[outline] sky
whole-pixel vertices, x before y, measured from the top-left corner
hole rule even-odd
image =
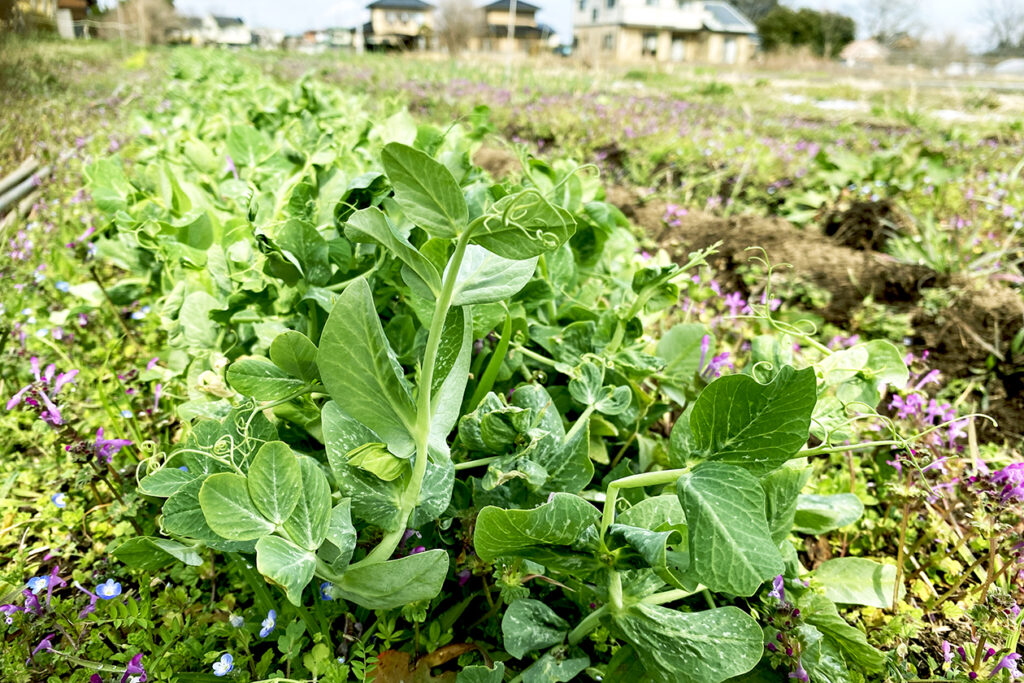
[[[175,5],[181,13],[193,15],[213,14],[242,17],[250,26],[277,28],[289,33],[299,33],[306,29],[356,25],[369,19],[365,8],[368,0],[176,0]],[[978,16],[980,3],[973,0],[920,0],[920,24],[929,37],[938,37],[954,32],[971,49],[985,48],[985,26]],[[572,0],[529,0],[543,9],[537,15],[538,21],[554,27],[566,43],[572,40]],[[857,18],[859,7],[863,6],[864,0],[784,0],[783,4],[798,7],[804,6],[841,12]],[[110,5],[115,0],[104,0],[101,4]]]

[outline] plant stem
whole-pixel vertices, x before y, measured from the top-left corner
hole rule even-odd
[[[677,469],[643,473],[629,476],[611,482],[608,486],[602,514],[601,537],[603,539],[607,530],[614,521],[615,506],[619,490],[623,488],[633,488],[659,485],[672,483],[679,479],[682,475],[688,472],[689,468]]]
[[[493,386],[508,351],[512,330],[512,320],[510,314],[506,314],[501,336],[478,383],[476,388],[467,405],[466,412],[473,412]]]
[[[496,456],[492,456],[454,464],[454,469],[458,471],[485,466],[500,459],[505,456],[500,455]]]
[[[702,591],[707,590],[701,584],[694,591],[688,591],[680,589],[674,589],[651,595],[641,600],[640,603],[651,605],[660,605],[684,599]]]
[[[563,444],[567,444],[572,441],[572,440],[583,427],[587,425],[592,414],[597,407],[590,404],[578,418],[569,431],[565,436],[563,440]]]
[[[612,609],[616,612],[622,611],[623,605],[623,600],[621,576],[617,571],[609,570],[609,579],[608,584],[609,598]]]
[[[568,641],[570,645],[577,645],[587,635],[598,627],[601,619],[608,612],[608,605],[603,605],[585,617],[568,635]]]

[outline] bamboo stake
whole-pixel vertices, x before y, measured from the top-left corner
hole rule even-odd
[[[0,181],[0,195],[5,193],[35,171],[40,162],[33,157],[29,157],[15,170]]]

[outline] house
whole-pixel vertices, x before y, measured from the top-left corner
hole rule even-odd
[[[497,0],[482,8],[484,24],[481,36],[473,36],[468,42],[468,50],[474,51],[512,52],[534,54],[547,50],[547,45],[555,31],[550,27],[536,22],[535,15],[540,8],[527,2],[521,1],[516,2],[511,44],[509,38],[509,21],[511,17],[511,0]]]
[[[728,2],[679,0],[574,0],[574,44],[578,54],[586,58],[626,61],[654,60],[664,62],[690,62],[732,64],[743,64],[751,59],[756,50],[756,26]]]
[[[846,45],[840,53],[840,57],[847,66],[855,66],[858,64],[875,64],[884,62],[888,56],[888,50],[876,40],[872,39],[865,39],[861,40],[856,40]]]
[[[15,0],[12,6],[12,15],[18,28],[26,28],[34,30],[51,30],[55,28],[62,37],[71,38],[85,36],[83,26],[80,22],[86,20],[90,10],[96,8],[99,0]]]
[[[209,15],[202,17],[183,17],[179,19],[177,26],[167,30],[167,41],[173,44],[211,45],[234,46],[247,46],[254,43],[254,35],[241,18]]]
[[[370,21],[363,26],[363,34],[367,49],[376,50],[424,50],[432,47],[434,28],[434,6],[421,0],[376,0],[367,6],[370,11]]]

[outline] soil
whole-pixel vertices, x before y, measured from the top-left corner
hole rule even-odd
[[[745,286],[737,274],[737,268],[763,255],[749,246],[762,247],[773,264],[790,264],[801,280],[831,293],[831,302],[817,313],[835,325],[849,330],[853,314],[869,296],[898,313],[909,314],[914,331],[907,348],[917,354],[929,350],[928,365],[941,371],[946,378],[967,378],[985,370],[990,356],[1004,357],[985,384],[986,412],[998,420],[998,429],[985,422],[977,423],[980,439],[1017,442],[1024,437],[1024,398],[1019,390],[1020,376],[1013,374],[1011,359],[1007,357],[1010,340],[1024,325],[1024,303],[1019,294],[1004,284],[992,281],[981,283],[957,276],[941,275],[924,266],[902,263],[869,247],[873,240],[854,240],[855,248],[814,230],[800,229],[782,219],[751,216],[718,217],[695,212],[680,218],[679,227],[667,227],[662,220],[666,204],[659,200],[644,202],[629,188],[611,187],[605,196],[657,243],[679,261],[685,261],[689,252],[723,242],[710,260],[724,285],[747,294]],[[845,234],[867,237],[870,226],[880,224],[878,218],[892,208],[876,205],[846,215],[847,225],[864,226],[859,232],[849,229]],[[940,288],[950,299],[937,317],[920,307],[928,288]],[[892,213],[886,220],[895,225],[899,217]]]
[[[825,218],[823,224],[823,232],[839,244],[857,249],[880,251],[893,233],[901,230],[906,218],[888,199],[878,201],[856,201],[844,209],[831,212]]]

